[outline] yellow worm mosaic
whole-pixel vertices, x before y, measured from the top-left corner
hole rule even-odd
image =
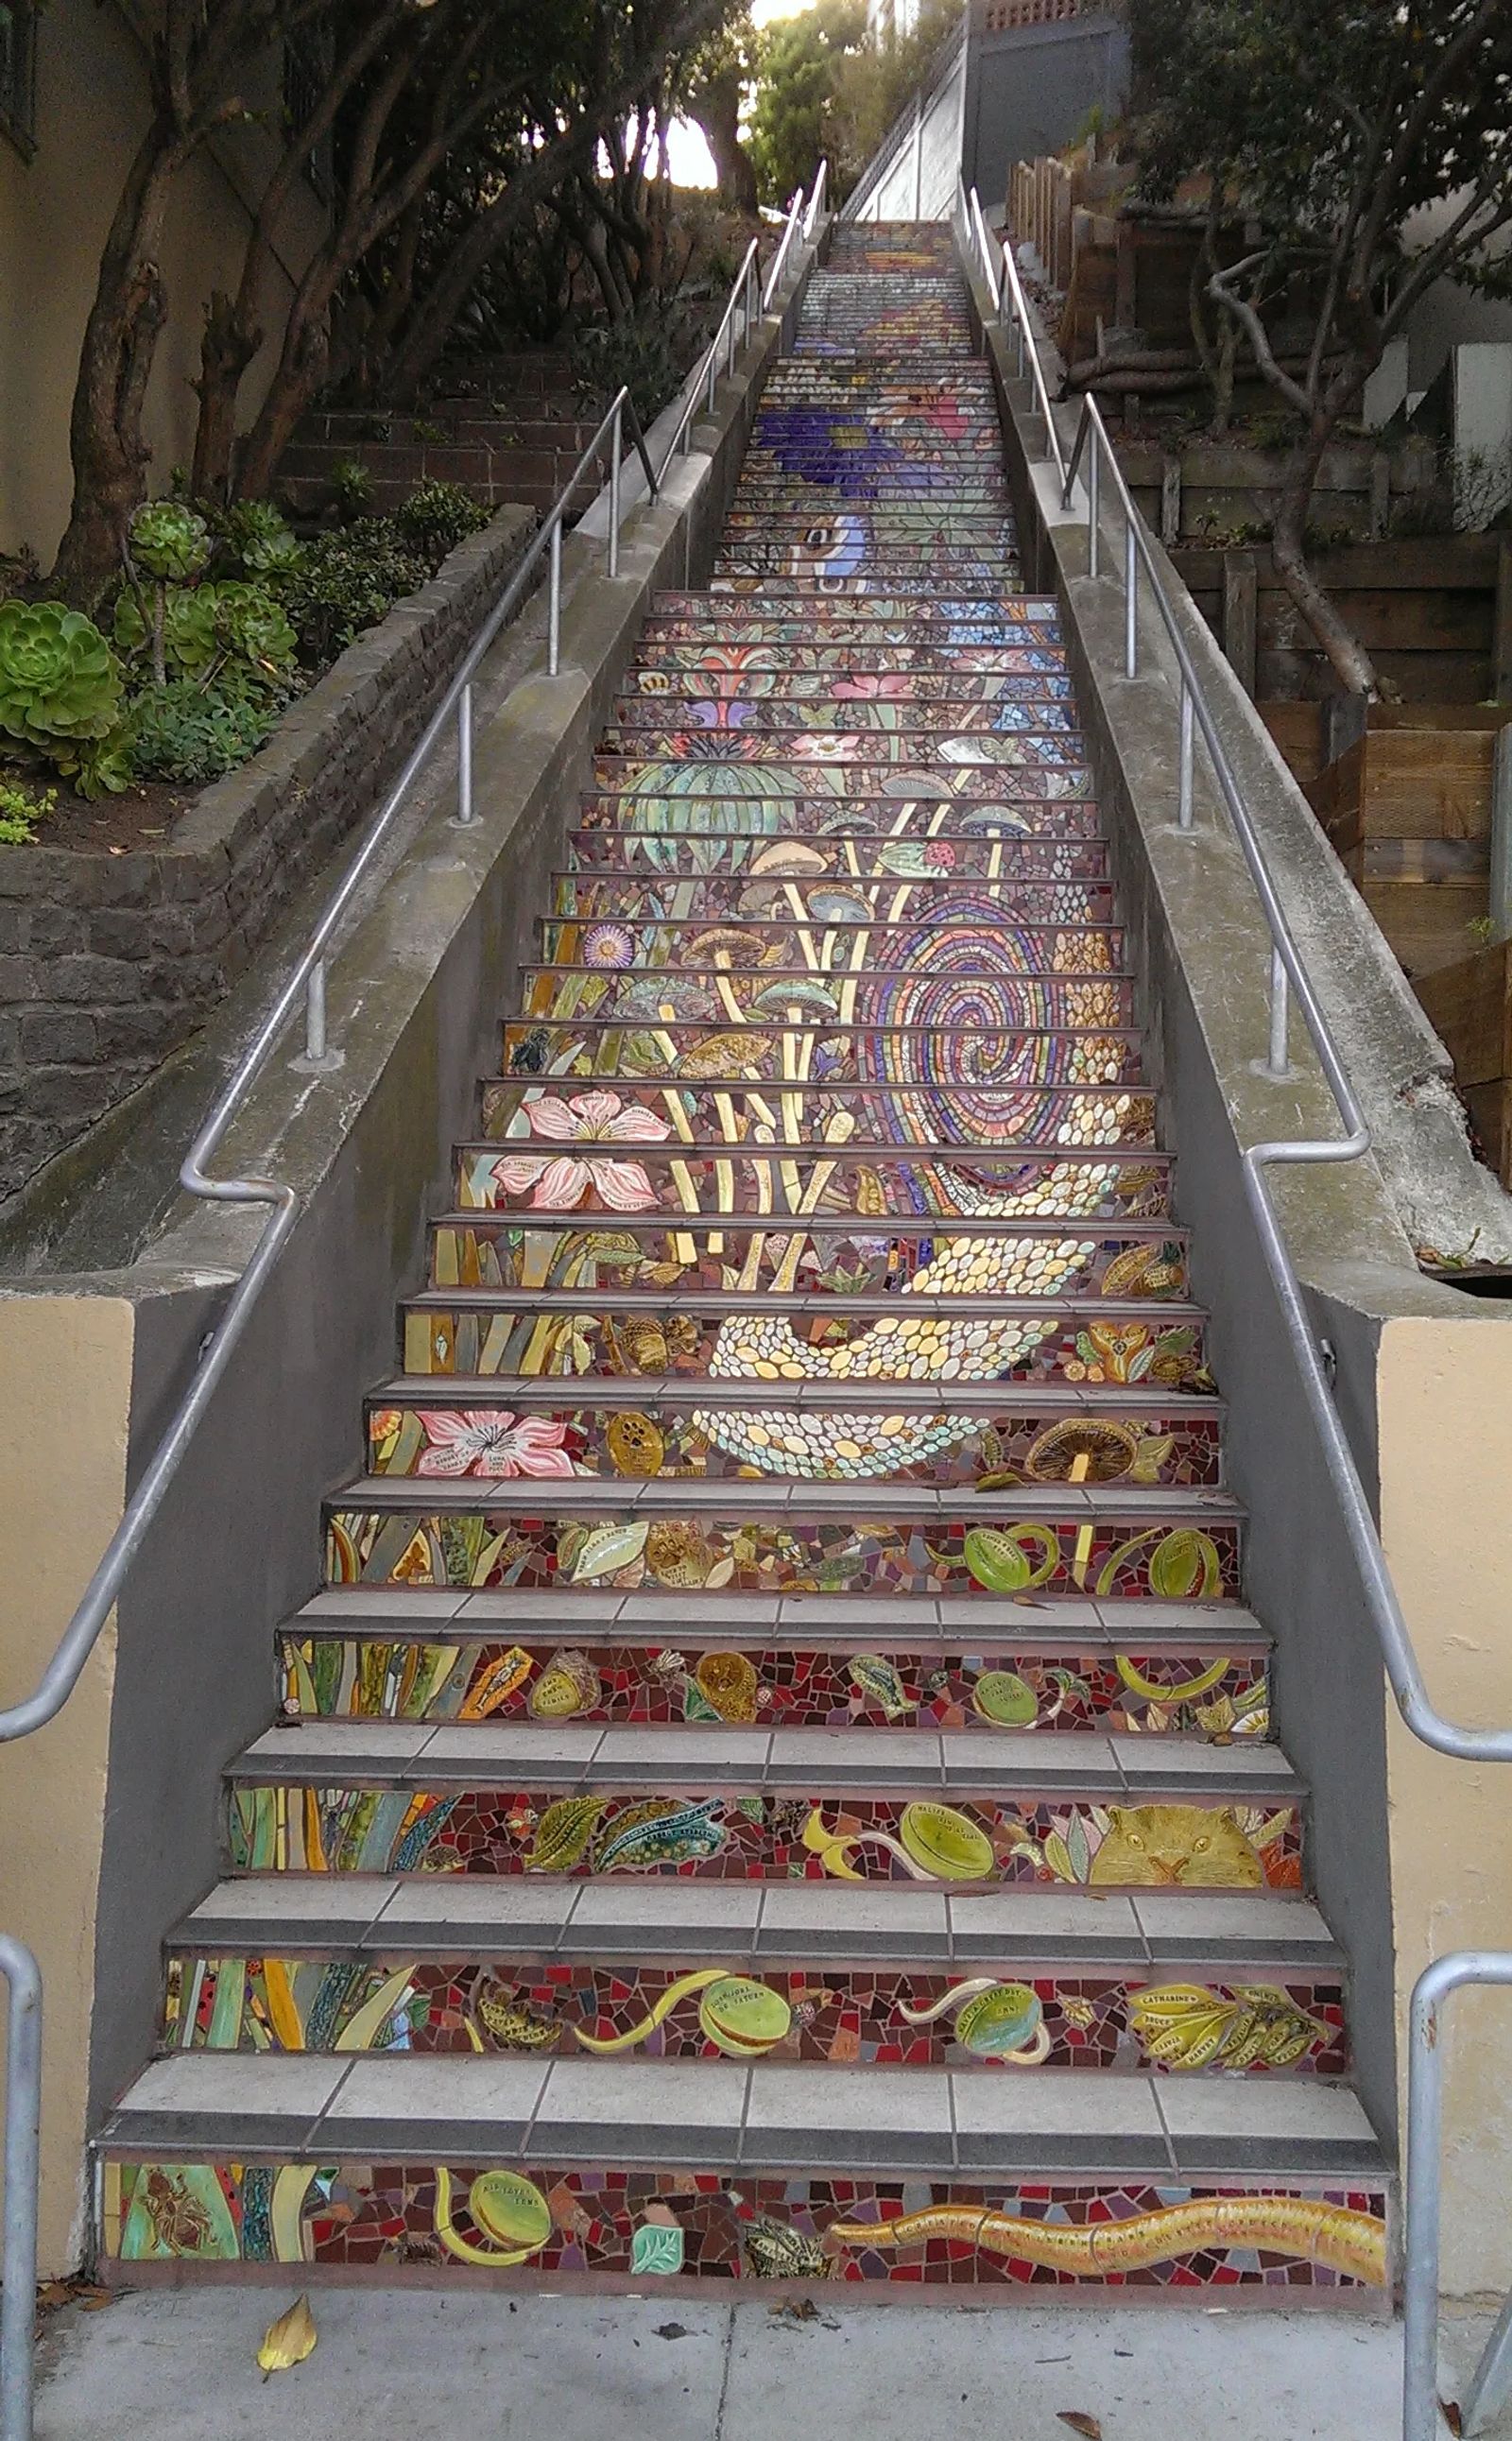
[[[829,2241],[846,2247],[892,2250],[940,2237],[974,2245],[986,2251],[1090,2279],[1135,2271],[1207,2247],[1256,2249],[1310,2261],[1369,2286],[1383,2287],[1386,2277],[1385,2224],[1372,2215],[1318,2200],[1281,2196],[1203,2197],[1093,2227],[1074,2227],[963,2206],[940,2205],[881,2223],[838,2222],[826,2233]]]

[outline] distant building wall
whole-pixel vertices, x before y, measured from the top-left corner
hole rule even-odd
[[[1095,107],[1110,120],[1120,109],[1127,79],[1127,41],[1124,28],[1105,10],[1078,9],[1075,0],[974,0],[963,134],[965,182],[976,185],[986,210],[1003,202],[1013,162],[1055,153],[1078,135]]]
[[[156,8],[99,0],[48,0],[34,12],[34,79],[29,129],[0,114],[0,551],[29,546],[46,568],[66,523],[72,489],[68,426],[81,339],[96,287],[100,253],[131,158],[148,121],[147,44]],[[243,248],[274,139],[254,120],[226,133],[179,174],[160,258],[170,303],[145,406],[153,485],[166,488],[170,467],[189,458],[198,402],[194,391],[205,307],[213,289],[237,286]],[[301,187],[279,233],[279,265],[263,305],[262,326],[271,335],[243,385],[243,417],[249,420],[271,375],[283,314],[326,220],[313,189]],[[282,56],[271,49],[248,80],[248,106],[261,113],[277,107]]]

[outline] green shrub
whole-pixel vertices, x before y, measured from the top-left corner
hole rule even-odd
[[[492,511],[478,502],[461,485],[430,479],[417,486],[395,512],[391,522],[405,542],[439,565],[457,545],[488,523]]]
[[[260,747],[279,719],[281,704],[243,691],[204,689],[181,678],[145,691],[133,710],[130,733],[131,752],[136,774],[187,785],[202,785],[238,767]]]
[[[339,515],[349,523],[362,516],[370,504],[373,479],[370,470],[358,459],[342,459],[333,469],[331,479],[332,489]]]
[[[297,631],[299,658],[306,667],[321,668],[336,656],[354,637],[382,619],[396,600],[423,586],[432,571],[426,557],[405,543],[396,527],[387,519],[369,518],[340,532],[321,535],[307,547],[303,564],[283,590],[283,606]]]
[[[129,528],[130,555],[136,566],[157,579],[182,582],[200,573],[209,561],[212,545],[208,524],[195,510],[177,500],[165,498],[143,503],[134,514]]]
[[[627,387],[643,429],[675,393],[682,376],[680,358],[664,309],[641,309],[633,319],[585,326],[575,335],[571,353],[572,371],[580,389],[605,405],[621,387]]]
[[[0,730],[58,760],[61,751],[107,735],[118,723],[121,695],[119,670],[104,636],[86,615],[57,603],[29,604],[14,599],[0,602]]]
[[[0,844],[27,845],[34,842],[37,826],[53,812],[57,800],[57,789],[35,790],[17,778],[0,772]]]

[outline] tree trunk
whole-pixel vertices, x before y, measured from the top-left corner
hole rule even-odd
[[[238,395],[242,379],[261,343],[262,332],[243,319],[234,299],[219,290],[213,293],[207,310],[199,376],[193,385],[200,398],[191,473],[191,492],[196,498],[224,502],[230,493],[235,445]]]
[[[167,297],[157,257],[169,191],[182,154],[170,126],[159,114],[141,142],[125,182],[101,258],[99,279],[84,334],[69,424],[74,489],[70,516],[52,572],[53,585],[75,606],[92,610],[119,570],[129,519],[141,496],[149,452],[141,431],[143,403],[157,341],[167,314]]]
[[[1307,565],[1305,547],[1306,518],[1322,459],[1336,427],[1337,414],[1319,409],[1306,435],[1294,447],[1279,490],[1271,543],[1273,564],[1287,592],[1347,692],[1377,699],[1380,692],[1377,675],[1368,654]]]
[[[747,214],[755,214],[759,204],[756,170],[739,136],[740,88],[736,81],[727,90],[723,85],[704,91],[688,111],[704,135],[715,166],[720,200]]]
[[[246,500],[265,497],[269,492],[279,461],[299,421],[322,386],[329,363],[329,337],[322,307],[291,320],[278,369],[243,451],[236,474],[236,497]]]

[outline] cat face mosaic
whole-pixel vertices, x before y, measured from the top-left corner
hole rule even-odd
[[[972,1887],[1056,1885],[1093,1889],[1186,1890],[1295,1889],[1300,1877],[1302,1814],[1292,1800],[1264,1807],[1091,1801],[946,1804],[933,1799],[769,1797],[753,1793],[634,1797],[559,1795],[547,1790],[376,1791],[359,1788],[242,1783],[231,1791],[228,1839],[232,1866],[314,1872],[436,1872],[616,1876],[653,1871],[728,1882],[840,1879]]]
[[[425,2054],[530,2053],[667,2060],[752,2058],[815,2066],[1113,2070],[1338,2075],[1347,2067],[1341,1990],[1337,1981],[1293,1979],[1283,1984],[1149,1981],[1123,1972],[1008,1980],[841,1966],[823,1970],[719,1965],[621,1967],[583,1963],[389,1960],[353,1963],[313,1957],[185,1958],[170,1962],[163,2034],[166,2047],[184,2050],[386,2051]]]
[[[237,2262],[439,2271],[466,2266],[547,2283],[575,2272],[643,2277],[648,2269],[733,2281],[877,2283],[1037,2291],[1117,2285],[1143,2289],[1320,2292],[1334,2302],[1382,2288],[1389,2275],[1385,2198],[1381,2189],[1053,2181],[988,2188],[918,2179],[740,2178],[712,2173],[480,2165],[192,2162],[114,2159],[104,2165],[103,2244],[109,2257],[124,2262]],[[660,2234],[656,2251],[640,2241],[647,2228]]]
[[[1015,1731],[1191,1732],[1211,1737],[1262,1736],[1269,1724],[1267,1671],[1263,1653],[1161,1649],[1115,1654],[1063,1644],[962,1654],[949,1649],[866,1651],[859,1641],[833,1650],[721,1646],[704,1651],[599,1641],[444,1642],[333,1636],[283,1639],[286,1716],[416,1720],[581,1721],[625,1727],[720,1721],[772,1728],[1000,1729]]]

